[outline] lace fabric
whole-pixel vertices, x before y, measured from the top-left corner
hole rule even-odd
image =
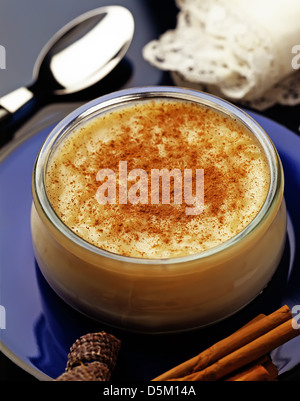
[[[292,105],[300,103],[300,74],[292,64],[292,44],[296,45],[294,38],[298,37],[300,42],[300,25],[295,17],[291,19],[295,27],[285,23],[290,14],[286,10],[280,22],[280,29],[276,32],[276,18],[281,18],[280,7],[281,0],[266,1],[265,8],[278,3],[271,14],[263,25],[258,13],[258,1],[238,0],[176,0],[179,10],[176,29],[165,32],[159,39],[149,42],[143,49],[144,58],[159,69],[171,71],[175,84],[207,91],[230,100],[242,102],[254,108],[261,109],[267,108],[276,103]],[[290,12],[298,12],[300,17],[300,1]]]

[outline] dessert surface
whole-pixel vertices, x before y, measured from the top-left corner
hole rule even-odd
[[[47,194],[54,209],[63,222],[78,235],[98,247],[122,255],[146,258],[163,258],[178,257],[198,253],[223,243],[244,229],[256,215],[262,206],[268,193],[270,178],[268,163],[260,145],[247,129],[238,122],[209,108],[188,102],[162,100],[141,102],[103,114],[72,132],[52,155],[46,178]]]

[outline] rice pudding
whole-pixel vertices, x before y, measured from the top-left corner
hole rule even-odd
[[[33,245],[38,266],[46,279],[59,296],[77,310],[102,322],[124,329],[155,333],[186,330],[211,324],[236,312],[253,300],[269,283],[280,262],[285,244],[286,232],[286,209],[283,195],[284,181],[282,166],[275,147],[261,127],[248,115],[228,102],[201,92],[177,88],[153,87],[130,89],[110,94],[89,103],[74,111],[56,126],[42,146],[34,167],[32,184],[33,200],[31,219]]]
[[[266,199],[270,183],[270,173],[267,159],[259,142],[243,124],[216,111],[194,103],[167,101],[150,101],[145,103],[138,103],[100,116],[85,126],[78,128],[56,149],[49,163],[46,180],[46,190],[51,204],[62,221],[79,236],[98,247],[122,255],[146,258],[170,258],[199,253],[221,244],[242,231],[257,214]],[[194,192],[192,201],[196,203],[196,170],[203,172],[203,210],[198,214],[187,214],[187,208],[193,208],[193,204],[187,204],[184,183],[185,171],[191,171],[191,187]],[[114,183],[117,190],[113,203],[99,203],[96,195],[99,188],[107,179],[105,174],[97,180],[99,169],[114,171],[116,179]],[[164,170],[178,173],[181,180],[178,190],[183,194],[175,204],[174,193],[175,184],[174,174],[169,176],[169,202],[162,202],[166,182],[161,179],[154,189],[159,197],[159,203],[154,203],[153,174]],[[125,172],[127,180],[125,198],[119,186],[120,176]],[[145,189],[146,197],[138,193],[135,197],[137,203],[130,202],[130,194]],[[140,175],[129,181],[131,170],[137,170]],[[147,180],[143,188],[140,170],[146,174]],[[120,171],[120,162],[126,167],[126,171]]]

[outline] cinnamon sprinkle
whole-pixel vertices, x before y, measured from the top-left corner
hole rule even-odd
[[[269,187],[269,173],[266,159],[261,148],[245,128],[238,123],[212,110],[187,102],[149,101],[144,104],[139,104],[113,112],[97,119],[76,132],[66,141],[55,157],[47,176],[47,192],[52,204],[65,223],[81,236],[100,247],[116,253],[142,257],[168,257],[200,252],[228,239],[244,228],[247,222],[251,221],[264,202]],[[193,184],[196,169],[204,169],[204,211],[199,215],[187,215],[185,212],[187,205],[183,198],[182,204],[174,204],[175,187],[173,178],[170,182],[170,204],[161,204],[161,187],[160,185],[160,204],[151,204],[151,170],[164,168],[169,170],[178,169],[183,173],[184,169],[193,169]],[[118,180],[119,161],[126,161],[128,173],[134,169],[144,169],[148,176],[148,204],[113,204],[99,205],[94,197],[100,184],[96,179],[97,172],[101,169],[110,169],[114,171]],[[128,192],[136,182],[127,181]],[[193,185],[193,197],[197,194]],[[120,198],[117,184],[117,199]]]

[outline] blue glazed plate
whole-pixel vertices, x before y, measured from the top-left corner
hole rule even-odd
[[[288,225],[288,235],[284,254],[276,273],[266,289],[249,305],[233,316],[211,327],[186,333],[162,335],[146,335],[129,333],[106,327],[83,316],[68,306],[56,295],[43,278],[35,261],[31,240],[30,226],[31,192],[31,175],[35,159],[43,142],[54,125],[48,127],[12,149],[5,155],[0,153],[0,242],[1,246],[0,263],[0,305],[5,308],[5,328],[0,329],[0,350],[21,368],[40,380],[53,380],[64,371],[70,346],[79,336],[92,331],[107,330],[122,340],[122,346],[113,380],[149,380],[174,366],[195,355],[203,349],[233,332],[259,313],[269,314],[285,303],[291,307],[300,304],[300,213],[299,209],[300,189],[300,138],[284,127],[255,113],[249,112],[261,125],[272,139],[280,154],[284,167],[286,183],[285,194],[289,216]],[[280,374],[291,369],[300,363],[300,336],[273,351],[272,358],[279,370]]]

